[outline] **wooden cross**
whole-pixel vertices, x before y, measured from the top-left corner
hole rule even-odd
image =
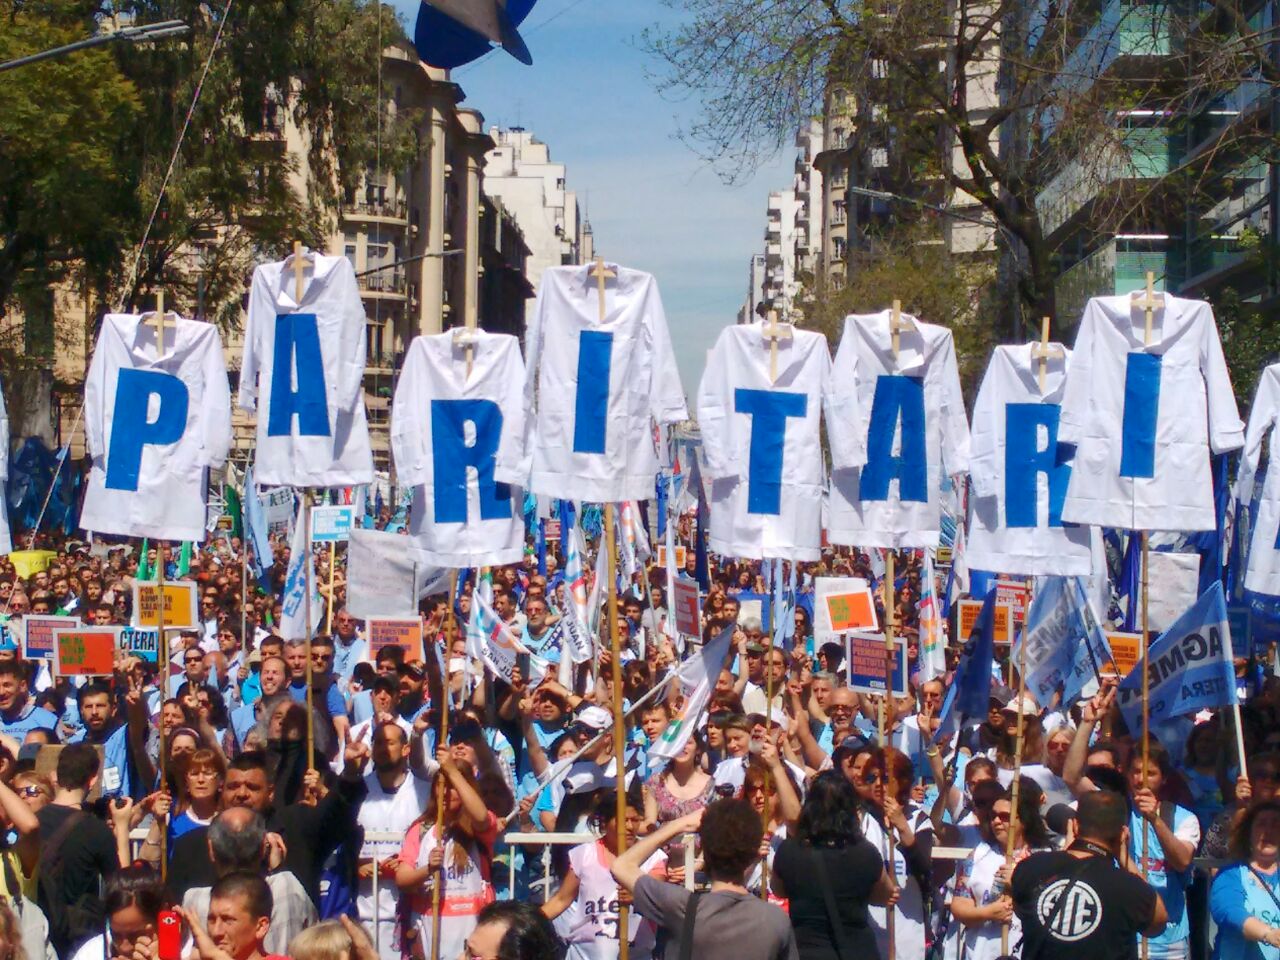
[[[762,334],[769,343],[770,349],[770,379],[771,385],[776,382],[777,374],[778,344],[782,340],[789,340],[792,336],[792,329],[790,325],[778,322],[777,311],[769,310],[766,322],[762,328]]]
[[[1164,299],[1163,294],[1157,294],[1154,290],[1154,275],[1153,271],[1146,271],[1145,295],[1134,301],[1133,305],[1143,310],[1145,322],[1144,327],[1144,345],[1149,345],[1152,337],[1155,310],[1164,307]]]
[[[902,331],[910,331],[912,328],[910,324],[902,319],[900,299],[892,300],[890,323],[893,359],[897,360],[900,350],[900,335]]]
[[[589,269],[588,274],[596,279],[598,296],[598,318],[602,323],[606,316],[606,280],[617,276],[615,271],[606,266],[602,257],[597,256]]]
[[[453,343],[455,347],[461,346],[465,349],[466,365],[466,377],[470,377],[473,367],[475,346],[477,339],[474,317],[468,317],[464,326],[453,328]]]
[[[156,360],[162,359],[165,351],[164,345],[165,325],[165,306],[163,289],[156,293],[156,309],[151,315],[151,319],[154,325],[156,333]]]
[[[303,245],[301,241],[295,241],[293,245],[293,265],[295,284],[295,304],[300,308],[304,290],[305,258],[303,252]]]
[[[1065,356],[1063,348],[1058,345],[1050,345],[1049,341],[1050,325],[1050,318],[1046,315],[1042,320],[1041,340],[1037,343],[1033,344],[1031,354],[1033,358],[1038,361],[1038,381],[1040,393],[1044,394],[1046,390],[1046,380],[1048,361],[1052,358],[1061,358]]]

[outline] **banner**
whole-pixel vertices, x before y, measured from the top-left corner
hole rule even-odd
[[[863,578],[843,577],[820,577],[815,580],[814,611],[815,615],[814,630],[815,641],[818,645],[835,639],[838,634],[851,630],[878,630],[880,626],[870,585]]]
[[[275,487],[264,492],[260,497],[261,507],[269,534],[288,537],[293,534],[295,513],[295,502],[293,490],[289,487]]]
[[[23,631],[22,655],[24,660],[53,659],[55,655],[54,632],[60,629],[74,629],[82,623],[77,617],[45,615],[27,615],[22,618]]]
[[[925,548],[921,582],[921,591],[917,609],[920,648],[919,655],[920,680],[923,682],[946,674],[945,641],[941,608],[936,589],[936,578],[931,550]]]
[[[329,543],[344,542],[350,539],[351,533],[355,525],[355,508],[350,505],[334,505],[330,506],[314,506],[311,511],[311,535],[312,543]]]
[[[1014,662],[1020,662],[1025,655],[1027,689],[1039,705],[1048,705],[1057,691],[1062,689],[1064,705],[1073,703],[1083,689],[1112,658],[1106,639],[1089,608],[1082,578],[1051,576],[1041,579],[1027,616],[1027,622],[1011,652]]]
[[[1130,730],[1140,736],[1142,669],[1147,670],[1150,688],[1150,720],[1152,724],[1208,709],[1234,705],[1237,701],[1233,660],[1224,593],[1220,581],[1215,580],[1210,588],[1164,633],[1150,647],[1146,663],[1139,663],[1118,686],[1117,702]]]
[[[54,668],[55,676],[63,677],[76,676],[113,676],[118,631],[113,627],[85,627],[72,630],[57,630],[54,634],[55,649]]]
[[[679,664],[676,671],[684,696],[683,708],[678,716],[672,719],[658,742],[652,745],[648,753],[649,760],[669,760],[678,755],[694,731],[700,724],[710,699],[712,691],[731,648],[734,626],[730,625],[690,657]]]
[[[120,629],[118,640],[121,652],[141,659],[152,664],[158,663],[159,655],[159,629],[129,626]]]
[[[670,602],[676,628],[679,634],[697,638],[701,636],[701,598],[697,581],[679,575],[672,586]]]
[[[472,594],[472,605],[481,644],[481,658],[493,675],[511,684],[518,656],[529,653],[506,624],[495,613],[487,600],[477,591]]]
[[[324,611],[318,588],[318,578],[311,575],[311,624],[306,623],[308,565],[312,560],[305,525],[298,516],[290,542],[290,556],[282,599],[282,611],[280,634],[284,640],[307,640],[319,625]],[[350,596],[351,588],[350,582],[347,589]],[[299,513],[303,510],[300,504]]]
[[[856,692],[883,696],[886,688],[886,643],[884,634],[865,631],[851,631],[846,636],[846,650],[848,669],[848,687]],[[908,676],[906,643],[903,638],[895,637],[895,645],[893,675],[893,691],[895,696],[906,696]]]
[[[567,655],[573,664],[580,664],[592,660],[592,650],[590,638],[582,626],[570,612],[561,617],[552,627],[551,634],[545,649],[560,648],[562,658]]]
[[[378,653],[386,647],[397,646],[404,650],[406,661],[423,660],[422,620],[416,617],[412,619],[373,618],[367,619],[368,658],[371,662],[376,660]]]
[[[195,629],[199,627],[197,583],[190,581],[164,583],[165,610],[164,623],[166,628]],[[133,626],[159,627],[159,588],[156,582],[133,581]]]

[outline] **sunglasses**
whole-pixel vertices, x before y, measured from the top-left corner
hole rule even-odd
[[[21,796],[27,798],[32,798],[44,795],[44,791],[39,786],[31,785],[20,787],[17,792]]]

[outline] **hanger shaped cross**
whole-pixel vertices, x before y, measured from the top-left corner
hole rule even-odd
[[[156,357],[157,361],[165,355],[165,306],[163,289],[156,292],[156,310],[149,315],[143,314],[143,321],[147,323],[148,317],[155,330],[156,340]]]
[[[598,297],[598,320],[603,321],[606,316],[606,280],[617,277],[616,271],[607,266],[602,257],[597,256],[588,271],[588,275],[596,280]]]
[[[1047,315],[1042,318],[1041,337],[1039,342],[1033,344],[1031,352],[1032,358],[1038,362],[1038,384],[1041,395],[1045,394],[1046,386],[1047,367],[1049,359],[1063,358],[1066,354],[1061,346],[1049,343],[1050,325],[1050,319]]]
[[[1154,292],[1154,274],[1151,270],[1146,272],[1145,294],[1132,302],[1134,306],[1144,311],[1144,345],[1150,345],[1152,338],[1155,311],[1165,305],[1164,294]]]
[[[770,310],[767,315],[766,321],[762,328],[762,334],[769,344],[770,354],[770,381],[771,385],[777,381],[777,375],[778,346],[780,341],[792,339],[793,331],[791,325],[779,322],[777,311]]]
[[[305,251],[301,241],[294,241],[293,245],[292,262],[295,290],[295,303],[300,309],[305,289],[305,270],[308,259],[314,263],[314,255]]]
[[[890,321],[891,347],[895,365],[900,353],[900,336],[902,332],[912,330],[911,324],[902,319],[901,302],[898,298],[892,301]]]

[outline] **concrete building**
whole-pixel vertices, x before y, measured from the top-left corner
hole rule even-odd
[[[765,282],[765,254],[753,254],[750,260],[748,275],[748,290],[747,297],[738,313],[737,323],[750,323],[759,318]]]
[[[590,226],[582,214],[576,193],[568,188],[565,164],[552,161],[549,146],[537,139],[532,132],[520,127],[504,130],[493,126],[488,132],[492,145],[484,157],[483,189],[488,197],[499,200],[520,226],[529,249],[527,275],[535,290],[546,267],[583,263],[594,257],[594,245]],[[531,302],[526,309],[531,313],[533,307]]]
[[[747,319],[755,319],[761,312],[776,311],[782,317],[794,317],[802,308],[803,294],[812,289],[820,252],[823,216],[821,211],[823,175],[814,163],[821,150],[824,134],[821,124],[814,120],[797,133],[793,181],[790,188],[770,193],[768,197],[764,255],[752,259],[748,300],[744,307]]]

